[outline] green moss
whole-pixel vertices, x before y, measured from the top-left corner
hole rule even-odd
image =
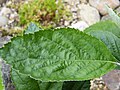
[[[39,23],[39,24],[44,27],[41,28],[49,28],[54,27],[57,23],[57,26],[62,18],[66,19],[68,19],[63,17],[66,16],[71,16],[70,12],[68,11],[70,10],[66,10],[66,9],[62,1],[63,0],[58,0],[58,2],[55,1],[57,0],[32,0],[27,3],[21,4],[18,10],[20,17],[20,23],[18,23],[22,26],[26,26],[28,23],[33,22]]]

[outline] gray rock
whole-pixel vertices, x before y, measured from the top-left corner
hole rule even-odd
[[[10,8],[3,7],[0,12],[0,15],[7,16],[7,15],[12,13],[12,12]]]
[[[106,8],[105,5],[106,4],[110,7],[114,9],[115,8],[119,6],[120,5],[120,1],[118,0],[89,0],[90,5],[94,7],[99,10],[99,12],[103,15],[107,14]]]
[[[2,69],[3,81],[5,88],[5,90],[15,90],[15,86],[14,88],[13,84],[11,80],[10,73],[10,65],[6,64],[2,61]]]
[[[8,0],[0,0],[0,4],[2,4],[6,2]]]
[[[87,3],[89,1],[87,0],[80,0],[81,3]]]
[[[75,23],[70,26],[71,28],[80,29],[78,30],[82,31],[89,26],[88,25],[87,23],[83,21],[78,21],[80,22]]]
[[[75,5],[80,3],[80,1],[78,0],[63,0],[64,2],[69,4],[70,5]]]
[[[64,21],[64,25],[67,26],[69,26],[70,22],[68,21]]]
[[[106,15],[101,18],[102,21],[107,20],[112,20],[112,18],[108,15]]]
[[[91,25],[95,23],[100,21],[100,16],[98,10],[97,12],[97,8],[96,10],[95,8],[88,5],[82,4],[81,3],[80,11],[80,15],[82,20],[88,23],[88,25]]]
[[[5,37],[0,37],[0,48],[5,44],[9,42],[11,38],[10,36],[3,36]]]
[[[10,65],[6,64],[5,63],[0,57],[0,65],[2,65],[2,71],[3,83],[5,87],[5,90],[15,90],[15,86],[14,88],[13,84],[11,80],[10,73]],[[5,44],[9,42],[11,37],[9,36],[3,36],[5,37],[0,37],[0,48]]]
[[[7,25],[8,21],[8,20],[9,19],[4,16],[0,16],[0,27],[6,25]]]
[[[119,7],[115,10],[117,14],[120,14],[120,7]]]
[[[120,70],[114,70],[112,71],[107,74],[103,76],[103,80],[110,90],[120,90]]]

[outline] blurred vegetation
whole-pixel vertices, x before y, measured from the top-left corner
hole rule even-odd
[[[67,18],[70,16],[71,16],[71,14],[69,10],[65,8],[65,6],[62,1],[63,0],[56,0],[58,1],[54,0],[30,0],[28,3],[20,4],[18,10],[18,12],[20,16],[20,21],[19,25],[24,26],[26,26],[31,22],[39,23],[42,28],[51,28],[57,26],[55,25],[59,25],[60,20],[63,19],[67,20],[71,18]]]

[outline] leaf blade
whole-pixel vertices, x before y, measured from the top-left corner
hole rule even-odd
[[[1,49],[0,52],[1,56],[10,64],[16,69],[20,71],[22,73],[27,74],[38,80],[47,81],[63,81],[76,80],[74,81],[83,80],[87,80],[93,78],[98,77],[102,75],[115,68],[117,66],[113,63],[116,61],[115,59],[108,50],[103,43],[95,38],[76,30],[68,28],[68,29],[62,28],[64,29],[50,30],[42,30],[33,34],[24,35],[23,37],[18,37],[13,39],[12,41],[13,42],[6,45],[6,48]],[[93,51],[95,52],[90,52]]]
[[[105,22],[100,22],[91,26],[85,30],[86,33],[93,36],[94,37],[98,38],[99,39],[104,43],[105,43],[105,44],[111,52],[116,58],[118,60],[120,60],[120,55],[119,57],[120,53],[120,29],[116,24],[111,21],[103,21]]]
[[[17,90],[40,90],[39,87],[39,86],[36,80],[33,79],[26,75],[20,73],[14,69],[12,69],[11,73],[11,77],[16,89]]]
[[[20,73],[14,69],[12,69],[11,74],[12,80],[15,86],[16,90],[62,90],[62,87],[63,83],[61,82],[43,82],[33,79],[26,75]],[[1,88],[0,90],[2,90]]]
[[[40,90],[62,90],[63,82],[38,82],[39,84]]]
[[[61,90],[90,90],[90,81],[89,80],[87,81],[76,81],[64,82],[63,87],[63,89]]]

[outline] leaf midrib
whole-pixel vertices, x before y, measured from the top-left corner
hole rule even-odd
[[[117,63],[117,61],[107,60],[105,61],[104,59],[96,60],[98,59],[93,60],[95,59],[88,59],[82,60],[84,59],[80,60],[82,59],[77,60],[79,59],[75,60],[65,60],[57,59],[57,62],[61,61],[59,62],[63,61],[72,62],[70,61],[75,62],[75,61],[78,62],[87,62],[85,61],[94,62],[101,62],[106,63],[104,62],[108,63],[106,62],[111,63]],[[26,61],[29,59],[25,59],[18,61],[18,60],[13,63]],[[45,62],[45,60],[47,61],[50,60],[54,60],[54,59],[41,59],[40,62],[41,64],[41,60],[44,60],[43,62]],[[37,61],[36,63],[38,63]],[[34,60],[35,60],[35,59],[34,58]],[[38,59],[37,58],[37,60],[38,60]]]

